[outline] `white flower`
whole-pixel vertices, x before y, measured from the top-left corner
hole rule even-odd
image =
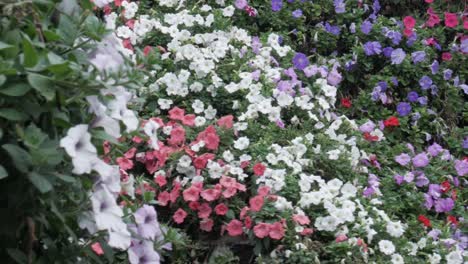
[[[170,108],[173,102],[173,101],[169,99],[165,99],[162,98],[158,99],[158,103],[161,109],[166,110]]]
[[[130,247],[131,243],[131,235],[129,231],[128,231],[126,227],[121,227],[123,228],[109,230],[109,240],[108,242],[109,246],[113,247],[114,248],[118,248],[124,250]]]
[[[391,257],[392,264],[403,264],[405,263],[403,257],[399,254],[393,254]]]
[[[195,122],[195,126],[198,127],[202,126],[206,123],[206,119],[204,117],[198,116],[197,116],[194,121]]]
[[[101,8],[110,3],[114,1],[112,0],[94,0],[93,2],[97,7]]]
[[[357,192],[357,188],[353,185],[350,183],[345,183],[341,189],[342,196],[346,198],[355,197]]]
[[[336,150],[332,150],[327,152],[328,156],[329,159],[332,160],[336,160],[338,159],[341,152],[339,149],[334,149]]]
[[[122,95],[117,95],[115,99],[110,102],[109,102],[108,106],[111,111],[110,117],[120,120],[124,123],[126,127],[126,131],[129,132],[136,130],[138,126],[138,119],[133,111],[129,110],[126,105],[127,103],[127,99]]]
[[[281,92],[277,97],[276,99],[278,103],[279,106],[283,107],[291,105],[294,101],[293,97],[288,94],[284,92]]]
[[[387,240],[380,240],[378,244],[379,246],[379,250],[386,255],[390,255],[394,253],[395,251],[395,247],[393,243],[391,241]]]
[[[60,146],[64,148],[69,156],[73,158],[82,155],[92,154],[96,154],[97,150],[91,142],[91,136],[88,130],[88,125],[81,124],[75,126],[71,128],[67,131],[67,136],[60,141]]]
[[[96,117],[92,122],[92,127],[100,127],[104,128],[105,132],[111,136],[116,138],[120,137],[120,126],[119,122],[115,120],[106,114],[107,107],[102,104],[99,100],[97,96],[87,96],[86,99],[90,105],[89,110],[90,113],[95,113]]]
[[[228,17],[229,17],[233,16],[235,9],[232,5],[229,6],[223,9],[223,16]]]
[[[122,209],[118,206],[114,197],[110,192],[105,189],[101,188],[92,194],[91,199],[96,225],[99,230],[110,229],[118,230],[122,229],[122,225],[125,225],[121,218],[123,215]]]
[[[235,141],[234,142],[234,148],[239,149],[237,150],[242,150],[246,149],[249,145],[250,142],[248,138],[246,137],[241,137]]]
[[[428,261],[429,259],[430,264],[439,264],[441,260],[442,259],[440,255],[436,253],[432,253],[434,254],[428,256]]]
[[[148,137],[150,137],[152,148],[158,150],[159,148],[158,141],[156,133],[157,133],[157,129],[160,127],[158,123],[154,122],[153,120],[149,120],[145,125],[143,130]]]
[[[462,264],[463,262],[463,257],[460,251],[456,250],[458,251],[453,251],[446,255],[446,258],[445,258],[448,264]]]
[[[134,2],[128,3],[127,1],[123,1],[125,2],[122,2],[122,5],[125,9],[124,16],[126,19],[130,19],[133,18],[138,10],[138,4]]]
[[[405,230],[405,228],[401,221],[394,222],[389,221],[387,224],[386,229],[387,233],[394,237],[401,237],[403,234]]]
[[[204,111],[204,103],[201,101],[197,99],[192,103],[192,107],[195,113],[198,114]]]

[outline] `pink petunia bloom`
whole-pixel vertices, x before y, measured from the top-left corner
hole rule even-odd
[[[304,215],[300,215],[294,214],[292,218],[295,222],[301,225],[306,225],[310,224],[310,220],[308,216]]]
[[[226,215],[227,211],[228,211],[228,207],[223,203],[219,204],[213,209],[215,209],[215,213],[218,215]]]
[[[260,211],[263,206],[264,202],[264,197],[259,195],[257,195],[249,200],[249,204],[252,211],[256,212]]]
[[[208,203],[202,203],[198,208],[198,217],[201,218],[207,218],[211,215],[212,211],[212,210]]]
[[[265,238],[265,237],[269,236],[270,230],[270,224],[266,223],[258,223],[260,224],[255,225],[253,229],[255,236],[259,238]]]
[[[454,13],[449,13],[447,12],[443,15],[445,15],[445,26],[451,28],[453,28],[457,26],[458,24],[458,19],[456,14]]]
[[[225,190],[224,190],[222,194],[224,198],[230,198],[234,196],[237,192],[237,188],[233,187],[229,187]]]
[[[229,235],[232,236],[238,236],[242,234],[243,232],[243,228],[242,230],[243,225],[242,222],[236,219],[229,221],[229,224],[226,225],[226,230],[227,230]]]
[[[220,128],[221,127],[228,129],[231,129],[233,126],[233,118],[235,118],[231,115],[221,117],[217,122],[217,124]]]
[[[180,208],[174,213],[173,218],[173,220],[178,224],[179,224],[183,223],[186,217],[187,217],[187,213],[181,208]]]
[[[132,160],[128,159],[124,157],[120,157],[116,159],[116,161],[119,166],[122,170],[127,170],[132,169],[134,165]]]
[[[103,255],[104,253],[104,252],[99,242],[96,242],[92,244],[91,247],[92,251],[96,253],[98,255]]]
[[[177,107],[173,107],[169,112],[169,118],[173,120],[183,120],[185,112],[183,109]]]
[[[185,201],[199,201],[200,189],[192,185],[192,186],[187,189],[183,191],[183,197]]]
[[[270,191],[270,187],[266,186],[261,186],[260,188],[259,186],[257,193],[259,194],[257,195],[264,196],[268,195]]]
[[[170,137],[168,141],[169,144],[172,145],[178,145],[183,144],[183,143],[185,140],[185,130],[184,128],[179,126],[180,127],[173,128],[170,133]]]
[[[270,230],[269,234],[270,238],[274,239],[275,240],[279,240],[283,238],[285,234],[285,230],[282,223],[280,222],[276,222],[270,225]]]
[[[261,163],[258,163],[254,165],[253,170],[255,175],[258,176],[262,176],[264,173],[266,169],[266,166]]]
[[[200,229],[204,231],[209,232],[212,230],[214,223],[214,221],[210,218],[205,218],[207,219],[203,219],[200,223]]]
[[[169,201],[170,201],[170,194],[166,191],[159,193],[158,198],[157,196],[157,200],[159,204],[159,205],[163,206],[167,206]]]
[[[443,52],[442,55],[442,60],[446,61],[450,61],[452,58],[452,56],[450,52]]]
[[[207,201],[210,202],[215,200],[219,198],[221,194],[221,191],[217,189],[206,189],[201,192],[201,197]]]
[[[409,16],[405,16],[407,17],[404,17],[403,21],[405,28],[409,29],[413,29],[416,23],[416,21],[413,17]]]
[[[160,186],[158,187],[162,187],[166,185],[167,183],[166,177],[162,175],[158,175],[154,178],[154,182]]]
[[[193,114],[187,114],[189,115],[185,115],[182,120],[182,123],[187,126],[192,127],[195,125],[195,120],[196,116]]]

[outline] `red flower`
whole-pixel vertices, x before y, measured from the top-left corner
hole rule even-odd
[[[365,132],[364,134],[363,132],[364,139],[368,141],[373,142],[378,141],[379,137],[378,136],[374,136],[367,132]]]
[[[453,28],[457,26],[458,24],[458,19],[456,14],[452,13],[447,13],[446,11],[445,16],[445,26],[451,28]]]
[[[451,53],[447,52],[443,52],[445,53],[442,53],[442,60],[446,61],[450,61],[452,58],[452,57]]]
[[[179,224],[183,223],[185,218],[186,218],[187,214],[183,209],[179,208],[174,214],[173,216],[173,220],[178,224]]]
[[[352,103],[350,99],[348,98],[342,98],[341,101],[341,106],[345,108],[350,108],[352,105]]]
[[[429,219],[423,215],[419,215],[418,217],[418,221],[419,221],[426,227],[431,227],[431,223]]]
[[[447,221],[455,225],[459,225],[457,224],[459,223],[456,217],[451,215],[450,215],[447,217]]]
[[[266,166],[261,163],[258,163],[254,165],[253,170],[255,175],[258,176],[262,176],[264,173],[266,169]]]
[[[387,127],[394,127],[399,126],[399,122],[398,118],[394,116],[391,116],[384,121],[384,126]]]
[[[447,193],[445,192],[449,191],[451,186],[450,185],[449,181],[445,180],[447,181],[442,182],[441,184],[441,188],[442,192]]]
[[[243,232],[242,226],[242,222],[236,219],[235,219],[230,222],[230,223],[226,225],[226,230],[227,230],[229,235],[232,236],[238,236],[242,234]]]
[[[413,29],[415,25],[416,21],[413,17],[409,16],[406,16],[403,20],[403,21],[405,28],[409,29]]]

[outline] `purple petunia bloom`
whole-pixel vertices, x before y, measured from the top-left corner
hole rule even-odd
[[[256,37],[252,37],[252,44],[251,42],[252,49],[255,54],[259,54],[260,50],[260,49],[262,46],[262,44],[259,38],[260,37],[254,36]]]
[[[140,244],[136,244],[129,248],[128,251],[129,262],[132,264],[153,264],[160,263],[160,256],[153,248],[153,243],[151,242],[146,242],[146,241]]]
[[[413,52],[411,55],[413,63],[416,64],[425,60],[426,54],[424,51],[415,51],[417,52]]]
[[[431,78],[425,75],[425,76],[422,77],[419,81],[419,83],[422,89],[425,90],[429,89],[432,84],[433,83]]]
[[[436,74],[438,72],[439,68],[439,62],[437,60],[433,60],[435,61],[430,65],[432,66],[430,66],[432,74]]]
[[[428,98],[425,96],[421,96],[423,97],[419,97],[418,100],[419,104],[423,105],[427,105],[428,101]]]
[[[448,212],[452,210],[454,206],[454,201],[450,198],[444,198],[442,199],[438,199],[435,203],[435,211],[439,213],[444,212]]]
[[[375,192],[374,188],[370,187],[368,187],[363,191],[363,195],[367,198],[371,197]]]
[[[379,0],[374,0],[372,7],[373,9],[373,14],[377,14],[380,10],[381,8],[381,4],[380,6]]]
[[[433,239],[434,241],[438,240],[439,237],[442,232],[438,229],[432,229],[427,235]]]
[[[412,161],[414,166],[417,167],[425,167],[429,164],[429,160],[426,153],[423,152],[413,157]]]
[[[404,153],[401,154],[395,157],[395,161],[401,165],[404,166],[408,165],[411,160],[411,158],[408,154]]]
[[[462,147],[463,149],[467,149],[468,147],[468,137],[465,137],[465,138],[462,143]]]
[[[424,194],[424,196],[425,200],[424,205],[428,210],[432,208],[434,204],[434,201],[432,197],[428,194]]]
[[[449,80],[452,76],[453,71],[450,69],[446,69],[443,71],[444,79],[445,80]]]
[[[391,82],[392,82],[394,86],[398,86],[398,79],[394,76],[391,77]]]
[[[428,153],[433,157],[437,156],[439,153],[443,151],[443,149],[439,144],[435,143],[432,144],[432,145],[428,147]]]
[[[395,45],[397,45],[401,42],[402,38],[402,34],[396,31],[390,30],[385,33],[385,35],[386,37],[392,40],[392,43]]]
[[[391,47],[386,47],[383,49],[383,53],[385,57],[390,58],[391,58],[391,55],[394,49]]]
[[[341,30],[339,26],[334,26],[330,25],[327,21],[325,24],[325,28],[327,32],[332,34],[336,36],[340,35]]]
[[[344,0],[334,0],[334,4],[336,14],[345,13],[346,4],[345,4]]]
[[[247,0],[236,0],[234,5],[236,5],[234,6],[238,9],[243,9],[248,5]]]
[[[396,175],[393,177],[395,181],[398,185],[401,185],[403,183],[404,177],[400,175]]]
[[[364,44],[364,51],[367,56],[376,55],[380,54],[382,52],[382,48],[380,43],[376,41],[369,41]]]
[[[413,91],[412,91],[408,93],[407,97],[408,101],[412,102],[416,102],[419,96],[417,92]]]
[[[379,91],[384,92],[386,91],[388,87],[388,83],[385,81],[379,81],[378,84],[378,86],[382,89]]]
[[[406,43],[407,45],[407,46],[411,47],[415,42],[417,40],[417,36],[416,32],[412,32],[414,33],[410,36],[409,37]]]
[[[397,105],[397,111],[400,116],[406,116],[410,113],[412,109],[410,104],[405,102],[402,102]]]
[[[367,20],[363,22],[361,26],[361,31],[366,35],[368,35],[371,31],[373,27],[373,24],[369,21]]]
[[[375,124],[371,121],[370,120],[368,121],[359,127],[359,130],[364,133],[369,133],[373,131],[375,127]]]
[[[337,65],[335,65],[329,73],[327,77],[327,81],[330,85],[337,86],[342,80],[342,76],[337,70]]]
[[[456,160],[455,163],[455,168],[459,176],[463,176],[467,174],[468,174],[468,161],[464,160]]]
[[[283,6],[283,4],[282,0],[271,0],[271,8],[273,12],[277,12],[281,10]]]
[[[303,13],[301,9],[298,9],[292,12],[292,16],[295,18],[297,18],[301,17]]]
[[[161,235],[161,231],[157,219],[157,215],[155,210],[153,206],[145,205],[140,208],[134,213],[135,221],[137,225],[139,235],[146,239],[150,239],[154,240],[155,237]]]
[[[428,188],[428,190],[427,194],[436,199],[440,197],[442,192],[441,188],[439,184],[430,184]]]
[[[293,59],[293,63],[294,67],[300,70],[302,70],[306,68],[309,64],[309,61],[306,55],[302,53],[296,53]]]
[[[404,179],[405,182],[409,183],[413,182],[414,178],[415,178],[415,174],[413,172],[409,172],[405,174]]]
[[[425,173],[422,173],[416,177],[416,182],[415,182],[417,187],[421,187],[425,186],[429,184],[429,179],[423,174]]]
[[[393,50],[391,54],[391,60],[392,64],[396,64],[397,65],[402,63],[406,56],[406,53],[400,48]]]

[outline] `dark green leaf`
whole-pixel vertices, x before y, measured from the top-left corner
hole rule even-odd
[[[24,55],[24,66],[28,68],[32,67],[36,65],[38,61],[38,57],[37,52],[31,43],[27,38],[23,38],[22,47],[23,45]]]
[[[61,180],[67,183],[75,183],[76,181],[75,177],[71,176],[58,173],[54,173],[55,176]]]
[[[0,179],[6,178],[8,175],[8,173],[2,165],[0,165]]]
[[[29,117],[26,114],[15,109],[9,108],[2,108],[4,109],[0,109],[0,117],[13,121],[22,121],[27,119]]]
[[[3,144],[2,148],[7,151],[17,169],[22,172],[28,172],[28,167],[32,164],[32,160],[30,155],[27,151],[16,145],[10,144]]]
[[[24,264],[28,263],[28,260],[26,255],[21,251],[17,249],[12,248],[8,248],[7,251],[9,256],[17,262],[17,263]]]
[[[24,136],[23,140],[25,145],[30,148],[38,148],[48,137],[45,133],[41,132],[43,131],[33,124],[30,124],[24,131]]]
[[[31,87],[29,84],[23,83],[16,83],[11,85],[6,88],[0,90],[0,93],[10,96],[22,96],[24,95],[29,91]]]
[[[42,75],[31,73],[27,75],[27,77],[29,84],[35,89],[43,96],[49,101],[53,100],[55,96],[55,91],[53,87],[54,85],[52,81],[47,77]]]
[[[50,192],[49,191],[53,188],[52,184],[48,181],[46,177],[34,171],[31,171],[28,175],[29,180],[30,180],[35,187],[42,193]]]
[[[48,61],[49,59],[50,64],[60,64],[64,63],[64,62],[63,58],[53,52],[49,52],[47,55]]]
[[[4,75],[0,75],[0,86],[2,86],[5,82],[6,81],[6,77]]]

